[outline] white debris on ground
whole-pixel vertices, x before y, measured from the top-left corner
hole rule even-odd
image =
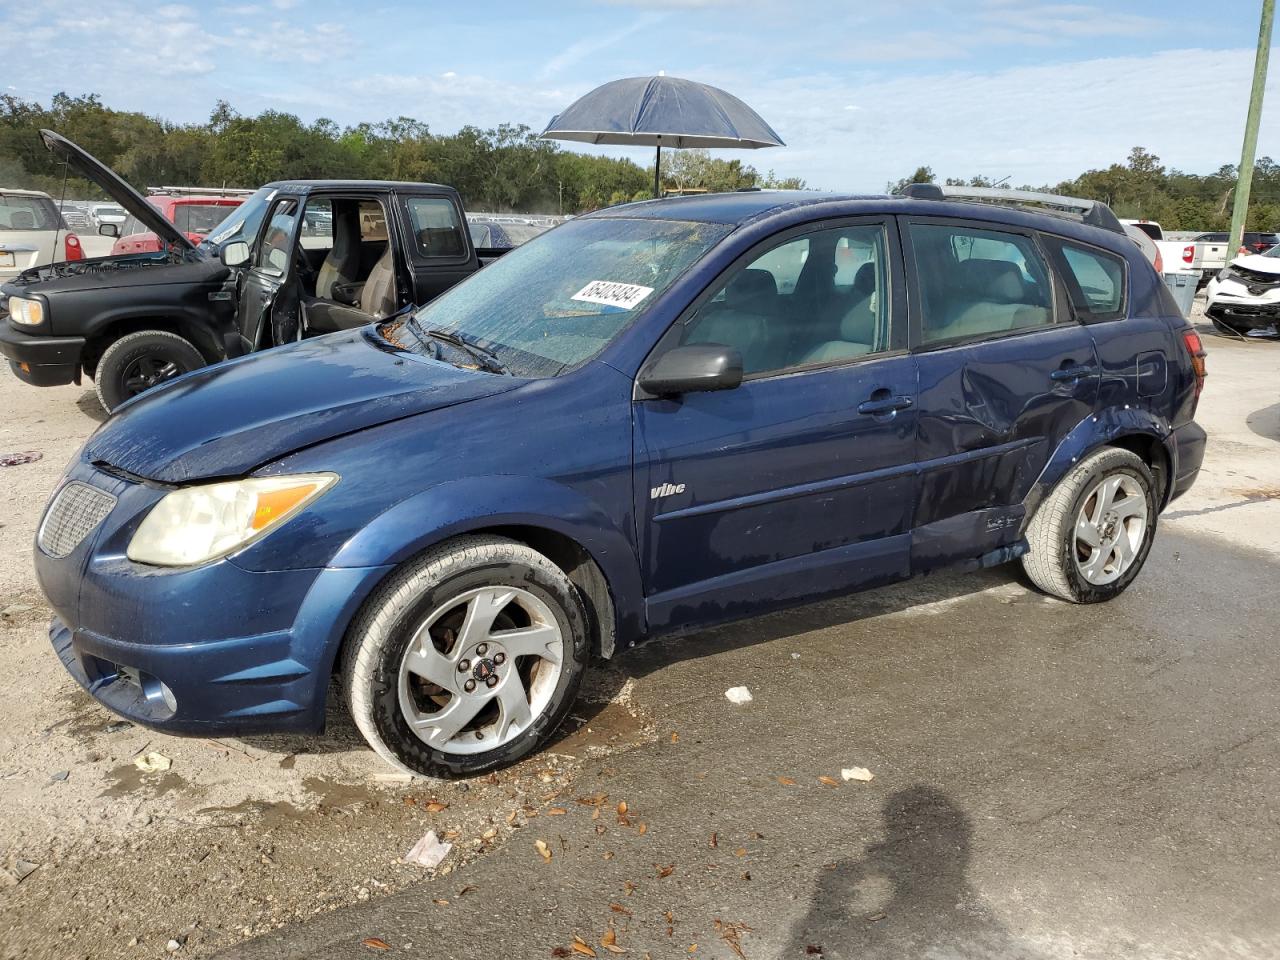
[[[739,705],[751,702],[753,698],[748,688],[744,686],[739,686],[728,689],[725,694],[726,698],[731,702]]]
[[[134,758],[134,766],[144,773],[164,772],[170,769],[172,765],[170,758],[158,752],[152,751]]]
[[[846,768],[841,770],[842,779],[847,782],[852,781],[869,782],[874,779],[874,774],[865,767]]]
[[[428,830],[426,834],[417,842],[405,856],[406,862],[420,865],[429,869],[434,868],[440,864],[452,849],[452,844],[440,841],[437,837],[434,830]]]

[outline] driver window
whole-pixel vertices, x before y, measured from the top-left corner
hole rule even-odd
[[[286,199],[280,201],[273,209],[269,223],[255,257],[255,267],[275,276],[283,276],[288,266],[291,246],[297,211],[296,200]]]
[[[890,349],[888,313],[888,270],[884,229],[880,224],[837,228],[805,235],[775,246],[731,273],[728,279],[686,324],[682,343],[716,343],[737,348],[742,355],[745,375],[758,375],[863,357]]]

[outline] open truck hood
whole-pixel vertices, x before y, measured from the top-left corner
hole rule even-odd
[[[40,134],[45,145],[53,154],[69,164],[79,175],[97,184],[115,201],[164,242],[187,252],[195,251],[195,245],[140,194],[116,173],[71,141],[48,129],[41,129]]]
[[[288,345],[203,369],[140,395],[107,421],[87,442],[80,456],[88,462],[111,466],[141,478],[175,484],[205,479],[237,477],[298,450],[370,427],[511,390],[526,380],[457,368],[442,362],[394,351],[368,328]]]

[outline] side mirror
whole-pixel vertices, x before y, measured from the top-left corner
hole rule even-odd
[[[231,268],[240,267],[248,263],[250,258],[250,248],[247,242],[241,241],[235,241],[221,246],[219,253],[219,258],[224,265]]]
[[[104,223],[99,225],[98,230],[99,235],[108,237],[117,238],[120,236],[120,229],[119,225],[112,223]]]
[[[719,344],[687,344],[669,350],[648,364],[639,372],[638,383],[641,389],[652,396],[667,396],[732,389],[740,385],[743,378],[743,362],[741,354],[737,349]]]

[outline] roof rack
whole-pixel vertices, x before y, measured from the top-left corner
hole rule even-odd
[[[185,196],[208,197],[248,197],[255,191],[248,189],[170,186],[147,187],[148,196]]]
[[[917,199],[970,201],[1010,206],[1078,221],[1116,233],[1124,234],[1123,227],[1111,209],[1101,201],[1030,191],[999,188],[924,184],[908,184],[900,194]]]

